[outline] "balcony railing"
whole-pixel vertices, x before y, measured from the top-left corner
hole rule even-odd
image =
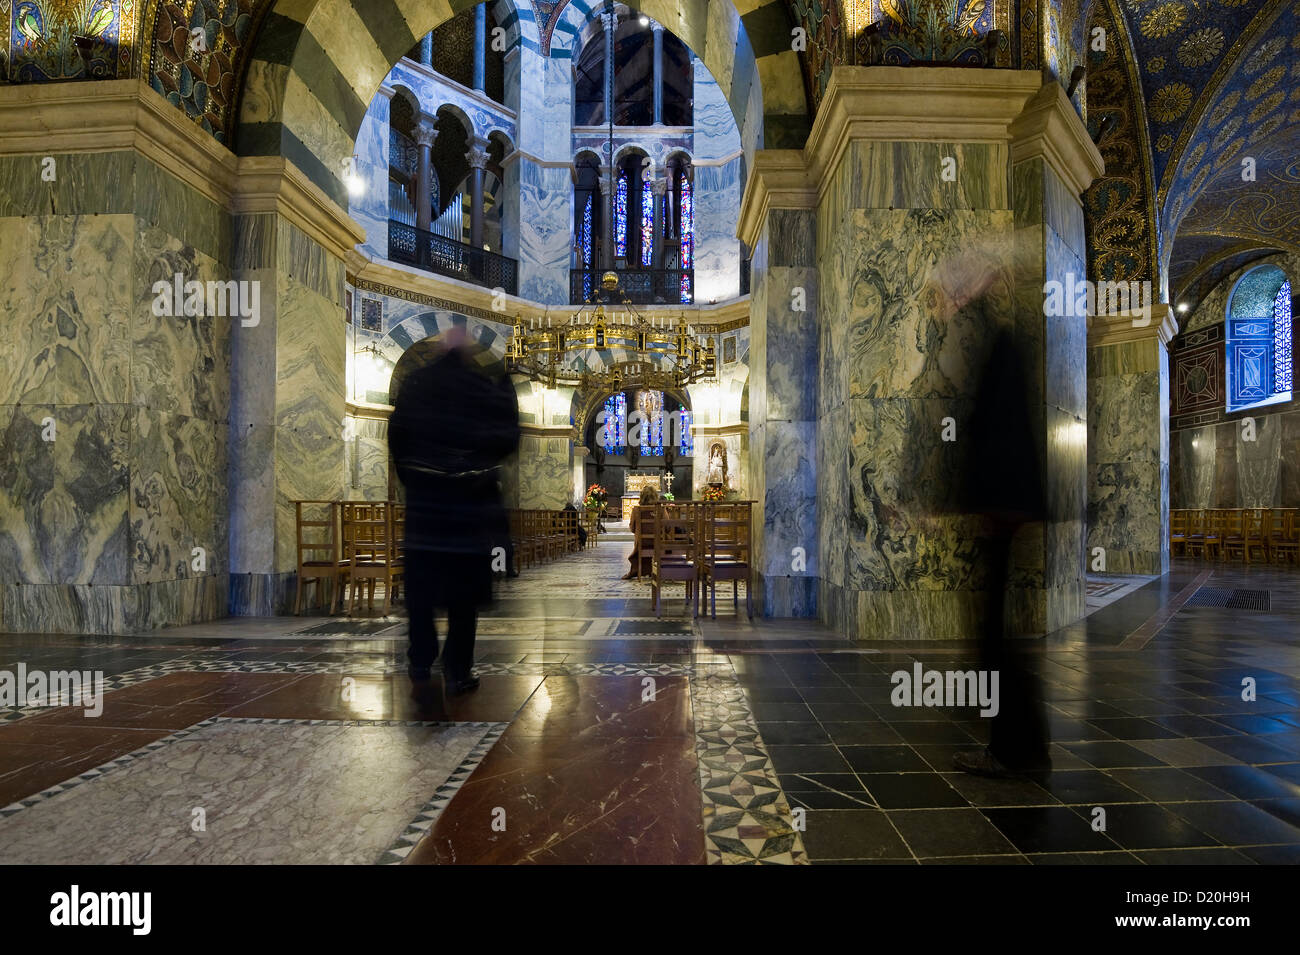
[[[388,231],[389,258],[394,261],[489,288],[502,288],[507,294],[516,295],[518,290],[518,264],[515,260],[389,219]]]
[[[627,294],[634,305],[692,303],[694,299],[694,269],[645,269],[641,270],[614,270],[618,276],[621,290]],[[571,269],[570,304],[582,304],[588,301],[593,292],[600,288],[601,278],[607,269]]]

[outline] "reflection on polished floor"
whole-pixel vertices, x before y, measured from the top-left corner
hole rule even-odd
[[[985,724],[973,709],[894,708],[889,674],[914,665],[947,670],[973,666],[965,648],[932,641],[854,645],[810,624],[733,617],[720,599],[718,619],[655,618],[644,585],[620,583],[608,593],[567,593],[557,583],[574,575],[563,560],[504,583],[478,648],[479,691],[445,699],[439,687],[414,689],[404,673],[402,621],[331,618],[235,619],[132,637],[12,636],[0,637],[0,670],[101,670],[108,682],[102,715],[89,719],[81,706],[8,707],[0,718],[0,862],[735,863],[1296,863],[1300,858],[1300,590],[1295,569],[1180,564],[1162,579],[1123,582],[1122,595],[1045,640],[1040,662],[1051,710],[1053,773],[1039,780],[983,780],[951,772],[951,753],[985,739]],[[612,541],[584,558],[610,575],[625,546]],[[1090,823],[1105,808],[1105,832]]]

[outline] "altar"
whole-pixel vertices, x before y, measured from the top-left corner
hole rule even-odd
[[[638,503],[641,492],[646,486],[654,487],[662,493],[671,491],[673,476],[671,472],[656,471],[651,473],[633,473],[629,472],[625,474],[625,488],[622,497],[622,512],[625,517],[630,513],[630,508]]]

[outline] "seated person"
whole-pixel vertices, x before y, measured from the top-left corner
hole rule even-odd
[[[651,557],[647,556],[641,558],[639,572],[637,564],[638,554],[642,546],[639,514],[642,506],[653,506],[659,502],[659,493],[657,488],[648,485],[641,490],[638,505],[632,507],[629,523],[633,538],[633,546],[628,558],[630,566],[629,572],[621,579],[628,580],[651,574]]]

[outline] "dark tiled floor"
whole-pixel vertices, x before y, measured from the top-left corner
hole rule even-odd
[[[1272,610],[1266,613],[1170,604],[1200,581],[1206,567],[1181,566],[1043,641],[1037,656],[1051,723],[1053,771],[1037,779],[985,780],[952,771],[952,754],[987,740],[987,723],[969,709],[892,706],[890,676],[895,670],[971,668],[969,649],[935,641],[850,645],[808,622],[730,618],[699,624],[695,636],[526,637],[480,640],[477,659],[484,664],[714,663],[733,669],[790,806],[801,811],[802,842],[812,862],[1012,864],[1294,864],[1300,860],[1300,576],[1295,569],[1215,568],[1206,586],[1271,590]],[[0,669],[16,665],[101,670],[110,676],[179,659],[266,667],[279,673],[173,673],[111,693],[99,720],[66,708],[0,726],[0,807],[213,715],[308,719],[495,721],[511,724],[412,855],[416,861],[697,862],[704,860],[693,704],[685,676],[659,676],[652,703],[638,677],[493,673],[473,696],[447,700],[440,691],[414,690],[401,673],[356,675],[350,696],[340,693],[340,674],[283,672],[301,663],[400,669],[400,638],[293,636],[311,621],[229,622],[132,638],[19,636],[0,637]],[[519,598],[500,601],[493,616],[653,617],[648,599]],[[491,830],[491,812],[506,811],[506,831]]]

